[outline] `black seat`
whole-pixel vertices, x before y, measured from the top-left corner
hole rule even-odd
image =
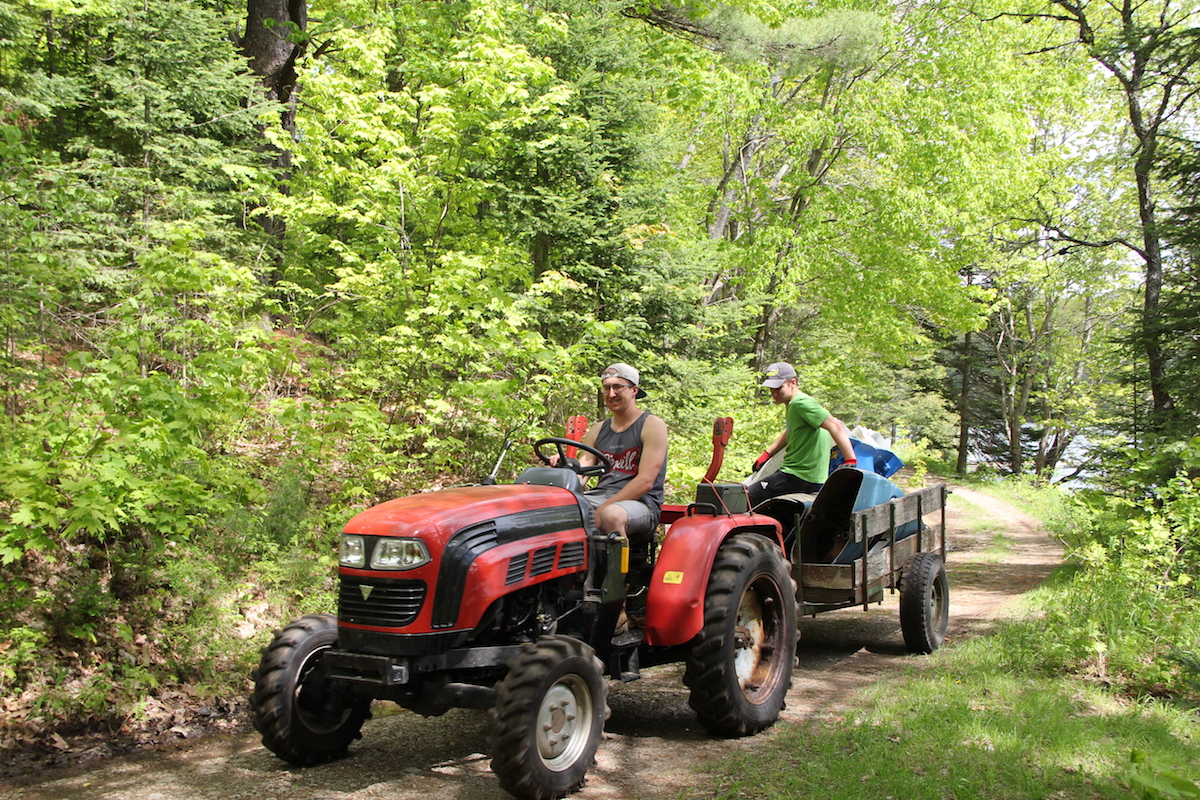
[[[575,472],[569,469],[556,467],[536,466],[527,468],[518,475],[515,482],[519,484],[530,484],[561,487],[580,494],[583,490],[581,480]]]
[[[780,522],[784,533],[784,548],[789,558],[796,560],[795,546],[798,524],[806,518],[815,498],[815,494],[805,493],[792,493],[766,499],[753,509],[755,513],[759,513],[773,518]],[[807,557],[811,555],[812,542],[804,542],[804,552]]]

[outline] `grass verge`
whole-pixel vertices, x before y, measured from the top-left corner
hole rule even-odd
[[[784,727],[752,749],[730,756],[710,768],[712,798],[870,798],[1008,800],[1043,798],[1066,800],[1147,796],[1130,789],[1131,757],[1138,752],[1153,753],[1157,772],[1173,768],[1185,784],[1200,779],[1200,748],[1195,710],[1159,702],[1118,699],[1100,686],[1077,680],[1024,677],[1007,669],[991,638],[978,638],[921,659],[921,665],[858,694],[845,716]],[[1161,796],[1196,797],[1185,793]]]

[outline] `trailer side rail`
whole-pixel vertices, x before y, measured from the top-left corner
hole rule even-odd
[[[945,558],[946,502],[949,491],[946,483],[940,483],[851,514],[848,542],[862,543],[861,553],[846,564],[810,563],[801,562],[794,570],[798,588],[797,595],[803,613],[814,613],[823,607],[840,608],[861,603],[866,608],[885,589],[898,589],[897,571],[909,557],[917,552],[934,552]],[[897,531],[912,522],[918,523],[915,532],[897,539]],[[934,521],[926,518],[935,514]]]

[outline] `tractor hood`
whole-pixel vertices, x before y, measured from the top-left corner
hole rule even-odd
[[[340,566],[339,624],[344,642],[357,642],[356,646],[385,653],[391,645],[360,639],[380,635],[428,637],[428,633],[470,631],[496,599],[530,585],[572,575],[586,568],[586,537],[594,522],[589,502],[567,489],[551,486],[521,484],[465,487],[415,495],[383,503],[358,514],[345,525],[344,534],[362,536],[368,555],[384,539],[396,537],[423,541],[431,561],[411,569],[392,571]],[[404,647],[434,647],[428,641]],[[439,640],[441,646],[455,639]]]
[[[480,525],[491,524],[502,539],[525,538],[543,533],[573,528],[587,528],[591,526],[590,512],[586,524],[578,496],[566,489],[550,486],[520,484],[515,485],[471,486],[419,494],[382,503],[356,515],[345,526],[344,533],[379,536],[420,538],[431,544],[445,541],[457,533]]]

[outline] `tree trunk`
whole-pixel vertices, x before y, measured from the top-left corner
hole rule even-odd
[[[1078,41],[1087,47],[1091,56],[1120,82],[1125,97],[1129,123],[1138,145],[1134,166],[1142,244],[1139,253],[1144,263],[1144,296],[1141,327],[1151,392],[1155,422],[1175,407],[1167,386],[1166,365],[1158,322],[1163,275],[1161,244],[1153,186],[1153,173],[1157,161],[1157,134],[1180,110],[1171,95],[1190,85],[1189,69],[1199,58],[1190,44],[1181,51],[1177,43],[1192,36],[1191,10],[1178,17],[1169,0],[1164,0],[1157,12],[1148,5],[1128,3],[1099,6],[1095,9],[1074,0],[1051,0],[1078,28]],[[1104,23],[1102,16],[1106,10],[1117,12],[1117,47],[1097,42],[1096,32]],[[1153,95],[1143,109],[1143,100],[1150,91]],[[1180,52],[1189,52],[1180,60]],[[1094,13],[1100,20],[1088,17]]]
[[[294,138],[295,132],[297,74],[295,68],[296,61],[304,51],[303,37],[297,35],[305,33],[307,21],[307,5],[305,0],[247,0],[246,32],[239,43],[252,71],[259,76],[267,99],[279,103],[282,127]],[[286,224],[281,218],[260,214],[254,221],[276,239],[281,240],[286,231]],[[286,193],[292,153],[287,149],[275,151],[274,166],[279,170],[281,190]],[[263,147],[270,147],[264,140]]]
[[[294,133],[295,112],[293,96],[296,86],[295,62],[304,50],[303,39],[297,35],[305,33],[307,21],[307,6],[304,0],[248,0],[246,31],[240,44],[253,72],[261,77],[263,86],[268,98],[277,101],[284,106],[284,128]]]
[[[959,417],[960,417],[956,474],[960,477],[966,477],[968,466],[969,426],[970,411],[969,404],[972,362],[970,350],[971,346],[971,331],[965,333],[960,366],[960,373],[962,382],[959,401]]]
[[[1148,374],[1155,418],[1174,408],[1173,400],[1168,390],[1165,361],[1162,349],[1159,316],[1160,295],[1163,283],[1163,271],[1160,239],[1157,228],[1157,217],[1148,165],[1143,165],[1144,158],[1139,158],[1135,170],[1138,193],[1139,214],[1142,224],[1144,260],[1144,295],[1142,319],[1142,333],[1147,360]],[[1131,99],[1131,104],[1136,103],[1136,99]]]

